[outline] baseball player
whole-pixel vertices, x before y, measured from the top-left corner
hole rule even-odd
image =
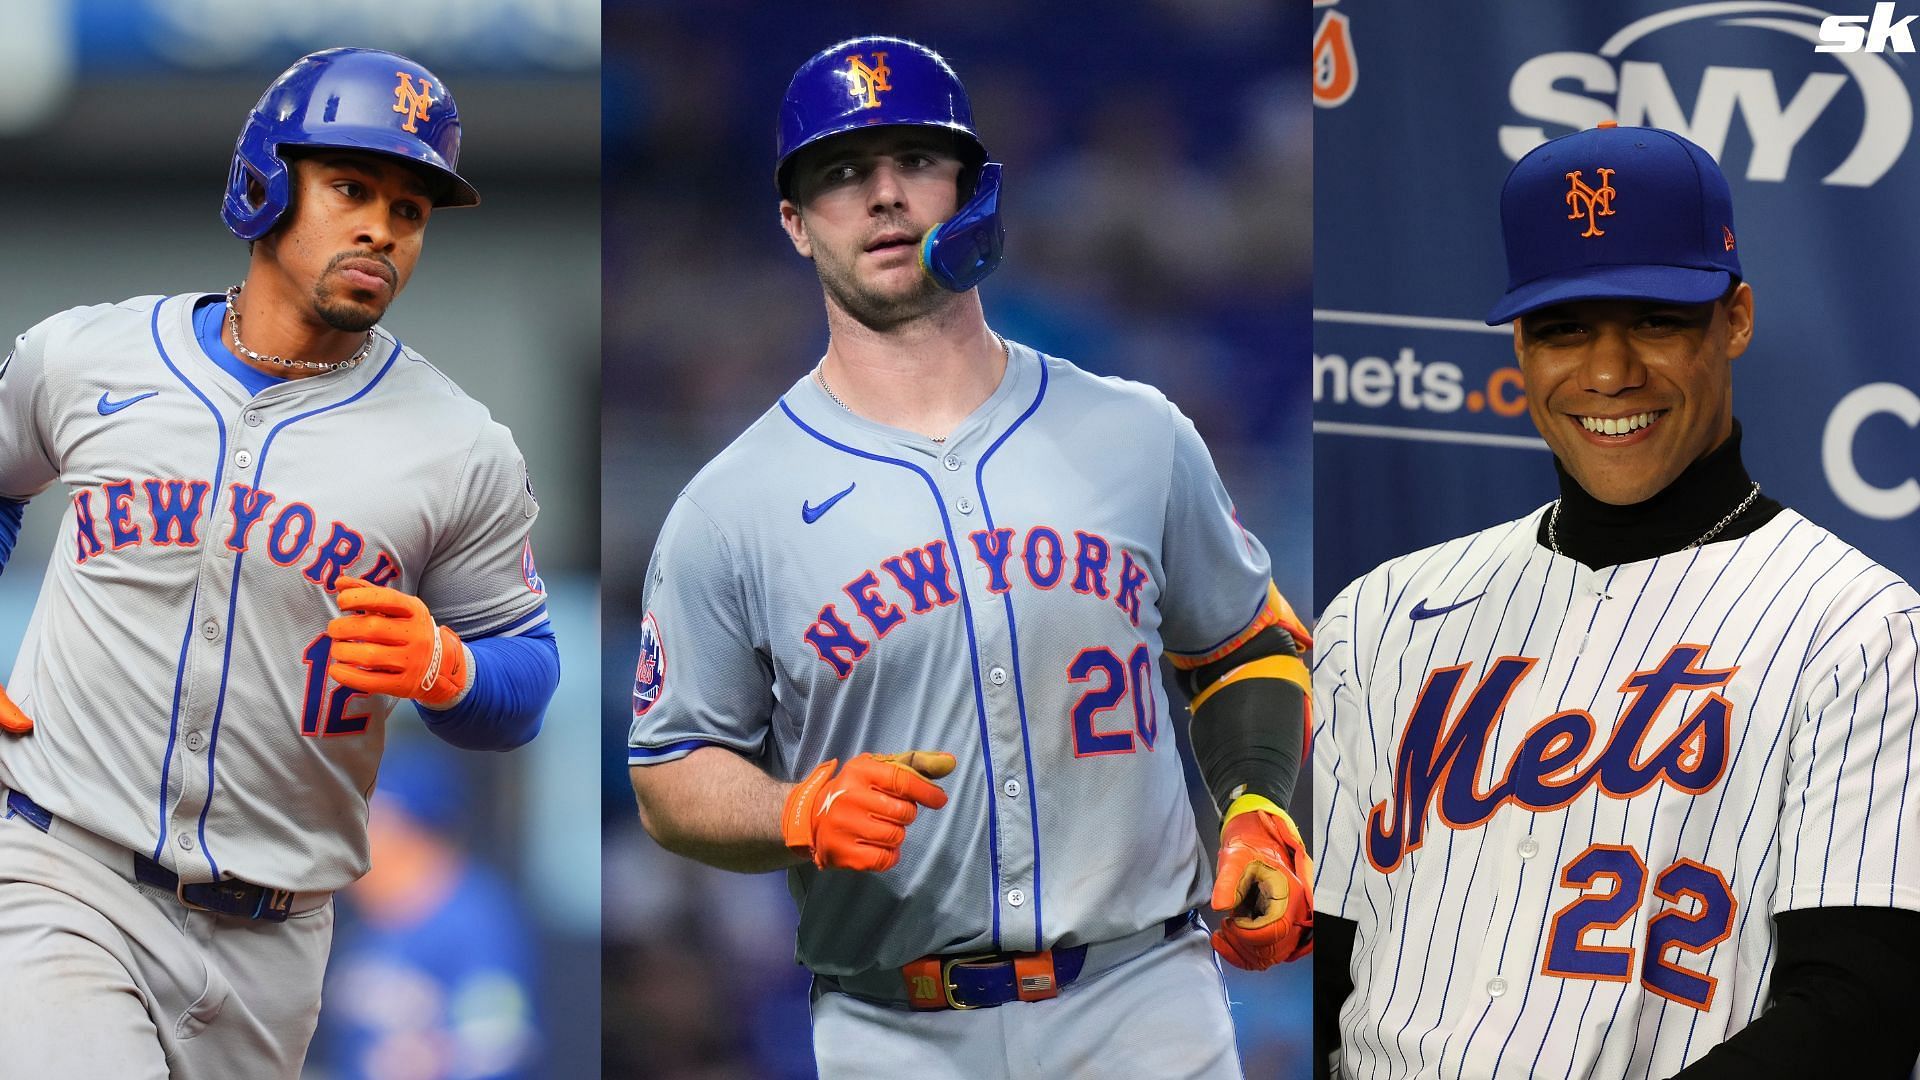
[[[391,709],[411,698],[431,731],[460,747],[506,749],[532,738],[557,679],[557,657],[528,537],[537,509],[513,438],[439,372],[376,324],[412,274],[432,212],[479,201],[456,171],[460,121],[445,84],[417,63],[387,52],[338,48],[302,58],[270,86],[241,129],[221,213],[250,251],[244,283],[222,292],[151,296],[60,313],[21,335],[0,369],[0,486],[9,543],[23,503],[59,482],[67,500],[60,536],[10,680],[0,753],[0,1057],[10,1075],[147,1078],[295,1077],[314,1027],[332,923],[329,895],[368,869],[365,817]]]
[[[1315,1012],[1342,1077],[1906,1078],[1920,1045],[1910,1020],[1920,887],[1912,815],[1920,596],[1900,578],[1761,491],[1742,466],[1730,371],[1754,336],[1754,296],[1742,273],[1727,181],[1708,153],[1669,131],[1604,125],[1542,144],[1512,168],[1500,199],[1510,283],[1487,322],[1511,321],[1532,419],[1557,459],[1560,498],[1520,519],[1392,560],[1347,587],[1317,624],[1315,785],[1320,951]]]
[[[850,39],[814,55],[793,76],[779,117],[777,182],[783,227],[822,281],[831,340],[823,360],[686,487],[665,523],[650,566],[630,746],[633,779],[647,829],[669,849],[736,871],[787,868],[800,913],[798,959],[812,971],[815,1056],[823,1076],[1239,1076],[1222,977],[1192,914],[1208,901],[1222,916],[1215,947],[1234,964],[1257,969],[1306,952],[1310,913],[1305,855],[1284,810],[1302,749],[1307,674],[1295,651],[1306,635],[1270,583],[1267,551],[1240,526],[1195,427],[1152,388],[1089,374],[992,332],[975,288],[1001,257],[1000,165],[987,159],[960,82],[942,57],[908,40]],[[1226,820],[1218,870],[1208,868],[1187,797],[1159,664],[1164,652],[1196,691],[1193,744]]]

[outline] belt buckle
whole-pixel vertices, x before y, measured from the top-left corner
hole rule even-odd
[[[212,911],[213,909],[205,905],[190,899],[186,894],[185,890],[193,885],[182,878],[176,877],[176,883],[174,891],[177,901],[183,906],[191,910],[202,911]]]
[[[978,1009],[985,1006],[963,1004],[955,999],[954,992],[957,988],[952,979],[951,971],[956,965],[975,963],[985,960],[994,960],[999,954],[990,952],[988,953],[968,955],[949,958],[942,961],[940,971],[940,981],[946,1005],[950,1008],[959,1011],[966,1011]]]

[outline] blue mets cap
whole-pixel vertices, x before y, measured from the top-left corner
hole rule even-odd
[[[1647,127],[1619,127],[1610,123],[1555,139],[1530,151],[1510,171],[1501,193],[1501,217],[1509,275],[1506,292],[1485,319],[1494,326],[1551,304],[1590,299],[1630,299],[1689,304],[1715,300],[1743,275],[1736,252],[1729,185],[1717,164],[1702,148],[1671,132]]]
[[[956,73],[941,55],[918,43],[894,37],[870,36],[842,41],[815,54],[794,73],[782,102],[776,133],[776,184],[783,198],[789,195],[792,159],[800,150],[829,137],[870,127],[903,126],[940,128],[957,136],[969,166],[977,167],[989,157],[974,128],[970,102]]]

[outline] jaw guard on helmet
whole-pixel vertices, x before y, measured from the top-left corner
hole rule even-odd
[[[922,240],[918,259],[924,271],[941,287],[959,293],[973,288],[996,268],[1004,248],[1004,229],[999,218],[1000,164],[992,161],[974,129],[970,103],[956,74],[939,53],[901,38],[871,36],[844,41],[819,52],[797,70],[785,93],[777,130],[776,185],[783,199],[790,197],[790,164],[798,151],[833,136],[872,127],[901,126],[938,128],[953,134],[960,145],[964,164],[961,177],[974,177],[971,191],[962,191],[963,205],[951,218],[932,227]]]
[[[935,225],[924,237],[919,249],[919,261],[923,270],[940,286],[954,292],[964,292],[974,287],[994,270],[1003,254],[1005,234],[999,218],[998,201],[1001,163],[986,162],[981,167],[972,197],[948,220]]]
[[[434,207],[472,206],[479,203],[479,193],[456,172],[460,143],[459,111],[443,82],[418,63],[394,53],[360,48],[335,48],[304,56],[272,83],[249,114],[236,143],[221,214],[229,229],[242,240],[257,240],[272,229],[291,204],[290,168],[283,150],[290,147],[335,148],[381,154],[420,166],[439,181]]]

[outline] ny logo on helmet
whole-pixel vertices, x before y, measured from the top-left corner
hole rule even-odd
[[[862,62],[858,54],[848,57],[848,69],[849,95],[862,100],[860,108],[877,108],[880,104],[878,93],[892,90],[889,80],[890,70],[886,63],[887,52],[874,52],[874,64],[870,66]]]
[[[1613,169],[1602,168],[1597,171],[1602,182],[1598,190],[1582,181],[1580,169],[1565,174],[1571,184],[1565,198],[1570,210],[1567,220],[1587,219],[1587,229],[1580,235],[1584,238],[1604,235],[1604,231],[1597,226],[1597,216],[1613,216],[1611,201],[1617,191],[1610,185],[1610,177],[1615,173]]]
[[[416,89],[410,73],[402,71],[396,72],[400,80],[394,91],[396,101],[391,110],[406,117],[401,128],[410,133],[417,133],[416,121],[430,120],[429,109],[435,102],[430,93],[432,86],[426,78],[422,78],[420,87]]]

